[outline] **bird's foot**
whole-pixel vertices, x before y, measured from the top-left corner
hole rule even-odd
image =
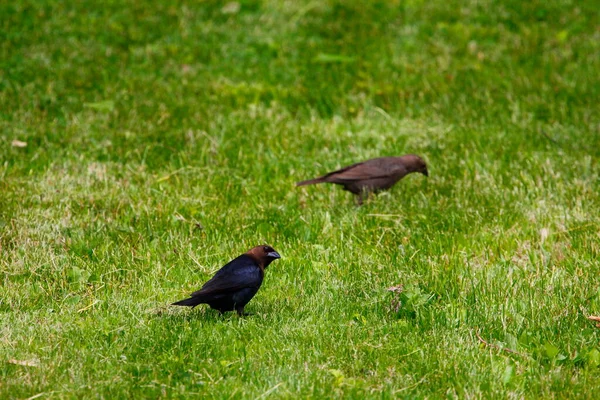
[[[240,308],[236,309],[238,316],[242,317],[254,315],[251,313],[246,313],[244,312],[244,308]]]
[[[238,313],[238,316],[243,317],[252,316],[255,314],[253,313]]]

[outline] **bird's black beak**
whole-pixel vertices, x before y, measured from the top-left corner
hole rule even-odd
[[[425,169],[421,171],[423,175],[425,175],[426,177],[430,176],[428,175],[428,171],[429,170]]]
[[[279,259],[281,258],[280,254],[275,251],[274,251],[267,253],[267,257],[274,259]]]

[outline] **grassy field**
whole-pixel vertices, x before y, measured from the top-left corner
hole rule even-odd
[[[600,331],[586,316],[600,314],[600,9],[594,1],[281,1],[201,2],[16,0],[0,4],[0,398],[298,398],[595,398],[600,390]],[[196,289],[228,260],[263,242],[271,245],[283,255],[268,270],[263,287],[245,309],[254,316],[221,315],[203,306],[191,310],[168,306]],[[330,184],[295,188],[293,183],[366,158],[408,153],[420,154],[428,161],[430,176],[410,175],[391,190],[357,208],[351,195]],[[402,293],[385,290],[398,284]]]

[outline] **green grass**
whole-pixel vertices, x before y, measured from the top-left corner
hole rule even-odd
[[[219,2],[14,1],[0,6],[0,398],[156,398],[160,397],[253,398],[594,398],[600,389],[600,331],[586,316],[600,314],[600,64],[599,7],[591,1],[326,1],[318,2],[240,1],[239,8]],[[167,305],[201,286],[219,267],[256,244],[272,244],[284,257],[270,266],[263,287],[246,309],[253,317],[220,316],[203,306],[192,311]],[[329,185],[295,188],[293,183],[366,158],[409,153],[421,154],[429,164],[430,178],[412,175],[358,209],[349,193]],[[402,284],[403,294],[390,293],[385,288]]]

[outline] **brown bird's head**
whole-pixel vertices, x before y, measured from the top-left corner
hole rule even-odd
[[[271,262],[277,259],[281,258],[280,254],[276,251],[269,245],[260,245],[262,246],[257,246],[248,251],[246,254],[253,258],[257,262],[261,268],[267,268]]]
[[[416,155],[412,154],[408,154],[401,157],[403,162],[407,168],[411,172],[417,172],[421,173],[426,176],[428,176],[427,166],[424,160],[420,157]]]

